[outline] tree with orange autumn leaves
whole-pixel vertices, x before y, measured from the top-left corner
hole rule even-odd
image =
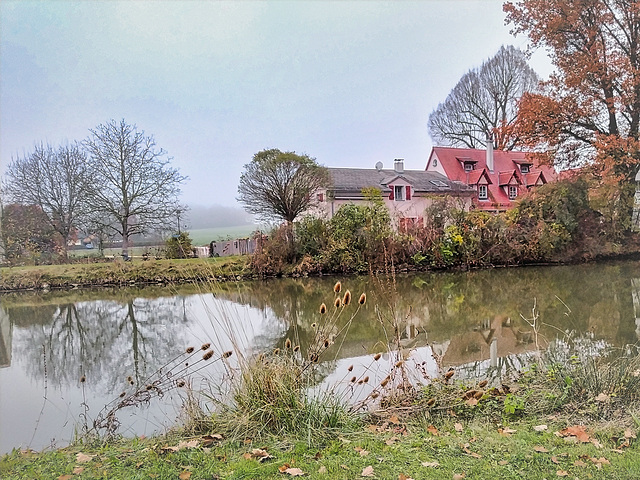
[[[503,4],[507,23],[514,25],[511,33],[528,35],[532,47],[547,49],[556,70],[544,84],[542,93],[527,93],[522,97],[516,133],[526,145],[539,151],[541,156],[561,167],[590,166],[584,170],[591,176],[598,188],[594,206],[598,207],[617,231],[629,226],[635,176],[640,162],[640,2],[631,0],[522,0]]]

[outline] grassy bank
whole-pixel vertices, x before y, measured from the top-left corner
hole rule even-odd
[[[204,282],[214,279],[250,276],[247,256],[234,256],[232,257],[162,260],[144,260],[136,259],[130,262],[124,262],[120,258],[112,261],[35,266],[6,267],[0,268],[0,291],[6,291],[47,288],[51,289],[81,287],[168,283]]]
[[[100,445],[85,444],[47,453],[15,452],[0,459],[0,477],[7,480],[20,479],[179,479],[186,480],[281,478],[300,475],[314,479],[348,479],[367,478],[390,479],[541,479],[545,478],[640,479],[640,451],[634,442],[628,447],[619,448],[625,440],[625,430],[607,423],[586,424],[584,436],[563,436],[568,424],[559,418],[533,417],[505,424],[496,424],[479,419],[468,422],[452,420],[429,423],[386,422],[380,425],[367,425],[355,430],[341,432],[331,439],[312,443],[301,436],[271,437],[260,441],[219,439],[216,435],[200,435],[191,437],[169,436],[147,439],[136,439]]]

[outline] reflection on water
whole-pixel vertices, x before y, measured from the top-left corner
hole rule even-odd
[[[144,385],[148,376],[167,365],[188,346],[211,341],[215,352],[238,349],[248,355],[283,346],[287,337],[304,351],[312,343],[324,318],[319,314],[319,304],[333,305],[333,278],[307,278],[220,285],[212,294],[197,286],[163,289],[92,291],[2,296],[0,307],[0,453],[18,446],[37,448],[69,442],[84,413],[91,419],[126,386],[126,377],[131,376],[135,387]],[[387,352],[389,343],[423,367],[428,375],[438,375],[438,368],[456,367],[463,376],[474,376],[492,367],[497,372],[519,368],[531,353],[552,343],[582,339],[585,349],[594,346],[621,346],[638,341],[640,334],[640,262],[621,262],[612,264],[409,275],[389,279],[353,278],[342,280],[355,296],[367,292],[367,302],[352,321],[348,311],[322,334],[329,340],[338,339],[324,354],[320,382],[327,384],[343,382],[349,364],[367,364],[375,352]],[[148,434],[173,423],[176,419],[178,399],[166,399],[162,404],[126,412],[122,420],[124,434]],[[195,387],[219,387],[227,373],[222,362],[204,371],[206,378],[194,377]],[[382,373],[391,358],[387,356],[375,366]],[[338,333],[349,330],[344,338]],[[567,332],[579,332],[575,338]],[[82,408],[86,398],[87,412]]]

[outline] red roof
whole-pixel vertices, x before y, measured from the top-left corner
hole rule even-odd
[[[497,150],[493,151],[494,169],[490,171],[486,163],[486,150],[445,147],[433,147],[426,169],[428,171],[444,171],[444,175],[451,180],[460,181],[469,185],[477,185],[481,175],[485,172],[490,182],[488,186],[488,199],[483,201],[475,199],[474,203],[477,208],[489,210],[506,210],[512,206],[512,202],[508,196],[508,185],[518,186],[518,196],[537,183],[539,179],[544,183],[555,180],[557,176],[554,168],[544,165],[538,165],[536,160],[532,157],[527,156],[526,152],[518,152]],[[475,162],[474,170],[464,172],[464,162]],[[522,173],[520,169],[523,165],[529,167],[529,173]],[[433,165],[434,158],[438,160],[437,165]],[[516,181],[512,181],[514,177]]]

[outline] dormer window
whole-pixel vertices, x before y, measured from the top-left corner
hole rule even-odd
[[[401,185],[399,186],[395,185],[397,186],[394,186],[394,199],[397,201],[404,201],[405,197],[404,193],[405,191],[405,187]]]
[[[530,171],[530,165],[526,164],[522,164],[521,166],[520,164],[520,169],[521,173],[526,174],[528,174]]]
[[[473,170],[474,169],[474,165],[473,164],[469,162],[465,162],[464,165],[464,170],[465,172],[469,172]]]
[[[478,199],[481,200],[487,200],[488,198],[488,189],[487,185],[479,185],[478,188]]]
[[[517,186],[510,185],[508,188],[508,196],[510,200],[515,200],[518,194],[518,190]]]

